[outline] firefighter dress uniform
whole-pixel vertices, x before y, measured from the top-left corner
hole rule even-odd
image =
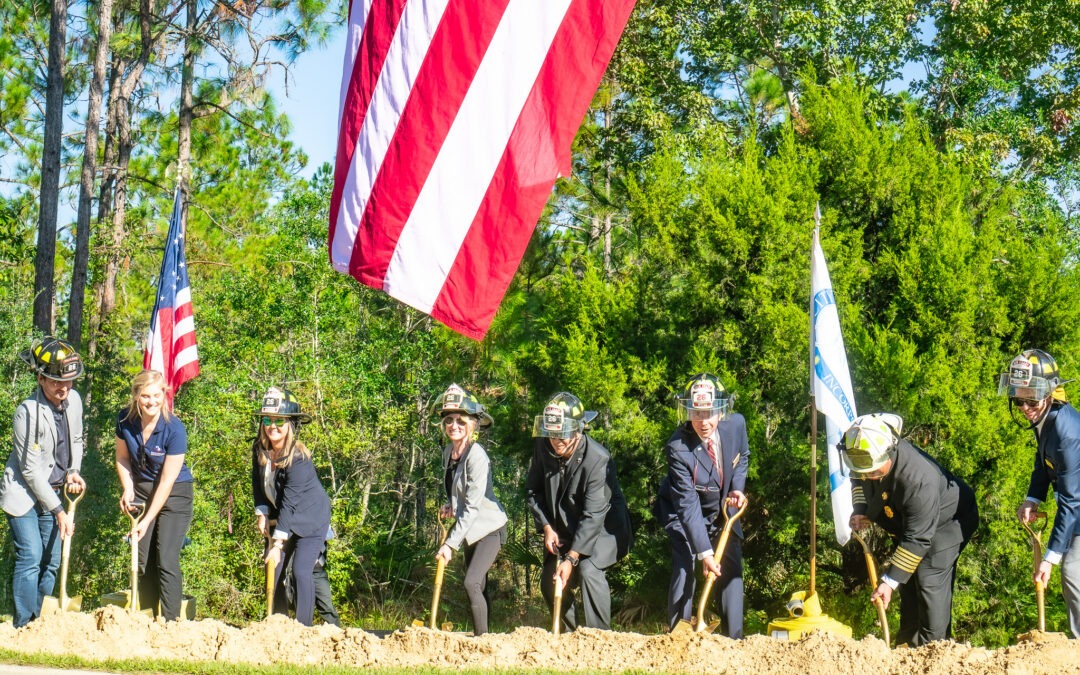
[[[897,644],[907,644],[913,647],[951,637],[951,606],[957,559],[978,525],[977,505],[972,489],[926,454],[904,439],[897,439],[892,469],[881,480],[862,480],[852,476],[853,514],[864,515],[887,531],[898,545],[883,569],[882,581],[900,590],[900,628],[896,638]]]

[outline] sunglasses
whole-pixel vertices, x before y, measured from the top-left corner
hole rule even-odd
[[[1011,403],[1018,408],[1027,409],[1037,408],[1041,403],[1042,401],[1019,398],[1012,398]]]
[[[444,426],[448,427],[455,426],[466,426],[467,422],[464,417],[456,416],[448,416],[443,418],[442,422]]]
[[[261,421],[263,426],[272,426],[283,427],[288,423],[288,419],[286,418],[263,416]]]

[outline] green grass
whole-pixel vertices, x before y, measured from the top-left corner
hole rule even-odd
[[[142,659],[135,660],[113,659],[102,661],[84,659],[70,655],[24,654],[0,648],[0,663],[55,668],[74,669],[120,673],[147,674],[182,673],[196,675],[311,675],[312,665],[282,665],[260,666],[229,662],[208,662]],[[540,674],[561,672],[549,669],[501,669],[441,668],[412,666],[405,668],[353,667],[318,665],[317,669],[320,675],[354,675],[375,673],[379,675],[410,675],[416,673],[519,673]]]

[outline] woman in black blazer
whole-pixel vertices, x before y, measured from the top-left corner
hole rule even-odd
[[[273,560],[276,565],[275,588],[275,611],[285,613],[286,579],[282,572],[291,559],[296,589],[296,620],[305,625],[312,625],[315,601],[314,570],[325,543],[330,525],[330,501],[320,482],[311,459],[311,451],[295,437],[301,425],[311,421],[311,416],[304,414],[290,392],[271,387],[264,395],[259,417],[259,432],[253,444],[252,481],[258,530],[271,541],[266,556],[266,562]]]

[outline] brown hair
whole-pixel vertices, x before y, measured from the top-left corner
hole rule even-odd
[[[166,397],[161,409],[161,417],[167,422],[173,417],[169,409],[167,397],[169,389],[164,377],[160,372],[151,370],[143,370],[133,378],[131,386],[131,397],[127,409],[126,421],[135,421],[141,419],[141,410],[139,402],[139,396],[149,386],[156,384],[161,386]]]

